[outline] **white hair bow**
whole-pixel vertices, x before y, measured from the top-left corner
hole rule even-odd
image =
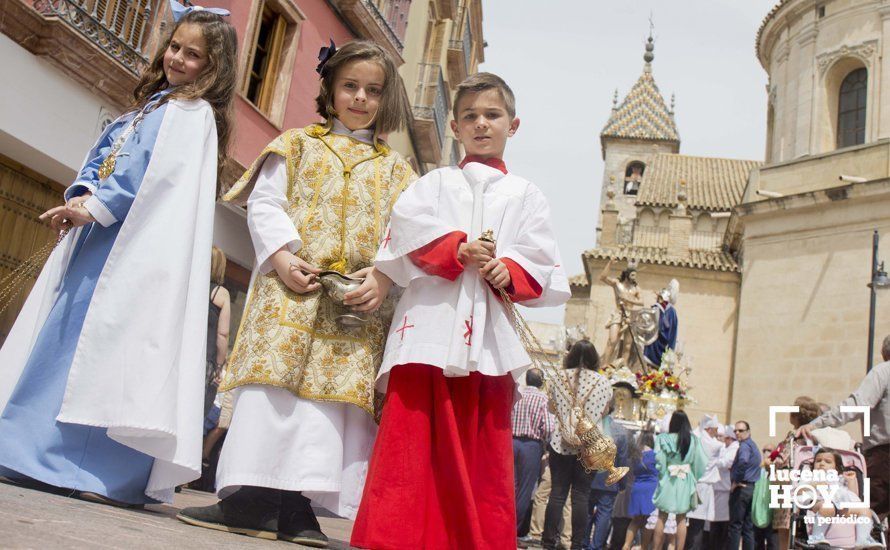
[[[169,0],[170,6],[174,21],[178,21],[187,14],[196,11],[206,11],[221,16],[229,16],[230,12],[223,8],[204,7],[195,5],[189,6],[184,5],[175,0]]]

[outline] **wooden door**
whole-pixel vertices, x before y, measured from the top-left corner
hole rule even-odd
[[[53,231],[44,223],[38,220],[38,216],[50,208],[62,204],[64,187],[7,158],[0,155],[0,280],[6,277],[10,272],[44,246],[55,238]],[[37,269],[31,273],[23,288],[14,296],[11,304],[0,316],[0,346],[6,338],[39,272]]]

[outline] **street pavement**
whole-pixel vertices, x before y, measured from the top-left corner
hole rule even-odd
[[[0,483],[0,548],[5,549],[106,549],[118,548],[135,549],[209,549],[260,548],[286,550],[306,547],[282,541],[269,541],[190,526],[175,519],[176,514],[182,507],[210,505],[216,501],[215,495],[186,489],[176,496],[174,505],[147,505],[144,510],[126,510]],[[331,541],[330,549],[347,549],[353,522],[342,518],[321,516],[325,511],[317,510],[322,529]]]

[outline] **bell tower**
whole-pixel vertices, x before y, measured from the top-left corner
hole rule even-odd
[[[670,109],[659,91],[652,73],[652,63],[654,59],[654,40],[650,33],[645,47],[643,72],[619,105],[616,89],[610,116],[600,135],[604,167],[604,171],[600,194],[601,213],[597,228],[597,245],[600,244],[603,227],[603,219],[609,217],[632,221],[636,216],[636,197],[645,181],[646,171],[657,153],[679,153],[680,141],[674,118],[674,100],[672,96]],[[612,216],[606,215],[607,210]]]

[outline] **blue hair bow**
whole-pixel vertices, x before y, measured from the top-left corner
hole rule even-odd
[[[175,0],[168,0],[174,21],[178,22],[184,16],[194,11],[206,11],[223,17],[231,15],[229,11],[223,8],[204,7],[192,5],[193,6],[186,6]]]
[[[318,57],[319,63],[316,68],[316,72],[320,75],[322,74],[324,67],[329,60],[337,53],[337,49],[333,40],[334,39],[330,39],[330,45],[327,47],[322,47],[319,52]]]

